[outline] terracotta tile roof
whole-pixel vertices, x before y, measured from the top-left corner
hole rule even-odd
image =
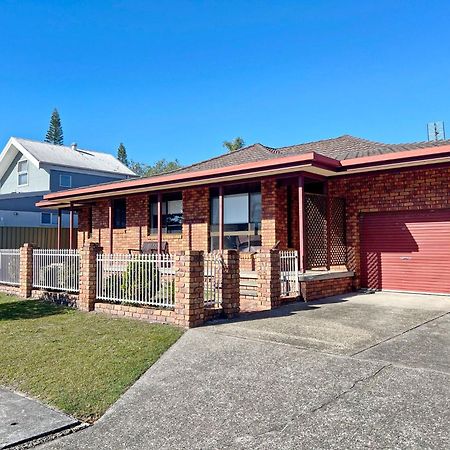
[[[224,154],[177,170],[171,173],[183,173],[220,168],[254,161],[269,160],[269,159],[315,152],[338,160],[342,160],[410,150],[421,148],[441,146],[450,144],[450,140],[443,141],[421,142],[397,144],[389,144],[372,141],[348,135],[344,135],[336,138],[277,148],[268,147],[258,143],[243,148],[233,152]]]

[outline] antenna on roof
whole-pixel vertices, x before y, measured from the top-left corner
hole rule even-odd
[[[428,137],[428,141],[439,141],[444,140],[446,139],[445,135],[445,131],[444,122],[442,121],[438,121],[434,122],[431,122],[427,124]]]

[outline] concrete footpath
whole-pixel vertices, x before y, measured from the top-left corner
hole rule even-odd
[[[75,419],[65,414],[50,408],[37,401],[3,388],[0,388],[0,449],[7,448],[51,433],[55,433],[75,426],[80,423]]]
[[[43,449],[203,449],[233,448],[264,449],[347,449],[366,448],[437,449],[450,448],[450,297],[375,294],[340,297],[308,305],[298,304],[288,305],[275,311],[251,316],[251,320],[218,323],[189,331],[93,426],[39,447]]]

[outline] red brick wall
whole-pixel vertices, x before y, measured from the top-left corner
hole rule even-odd
[[[184,250],[201,250],[208,252],[210,212],[209,188],[203,188],[189,189],[183,191],[183,240]]]
[[[261,185],[262,207],[262,221],[261,228],[262,246],[267,247],[273,247],[280,240],[279,249],[287,249],[287,186],[278,186],[275,178],[270,179],[262,180]]]
[[[173,310],[158,309],[118,304],[102,303],[95,303],[95,311],[98,312],[119,317],[124,317],[153,322],[168,323],[173,324],[175,321],[175,314]]]
[[[336,278],[324,280],[304,281],[300,283],[300,289],[301,295],[304,301],[309,301],[327,297],[346,293],[352,291],[352,277],[346,277],[344,278]]]
[[[126,207],[127,209],[127,229],[113,229],[113,253],[128,253],[128,249],[140,249],[143,241],[156,241],[158,236],[149,234],[149,196],[144,194],[127,197]],[[109,219],[109,200],[103,200],[97,202],[92,208],[92,241],[99,242],[105,252],[110,252],[110,236],[108,227]],[[78,239],[78,246],[80,249],[87,240],[88,242],[89,212],[88,208],[81,208],[78,212],[79,216]],[[163,234],[163,241],[167,241],[171,253],[182,249],[182,233],[177,234]]]
[[[426,169],[402,171],[391,173],[368,174],[357,176],[334,178],[330,179],[329,184],[330,195],[346,198],[347,232],[348,264],[349,269],[356,272],[355,286],[360,287],[360,251],[359,214],[366,212],[375,212],[450,208],[450,168],[441,168],[433,169]]]

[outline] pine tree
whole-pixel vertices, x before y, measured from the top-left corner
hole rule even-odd
[[[126,149],[123,143],[120,143],[120,144],[117,151],[117,159],[122,163],[127,166],[128,166],[129,162],[128,163],[127,153]]]
[[[58,112],[56,108],[55,108],[52,113],[48,130],[44,141],[52,144],[59,145],[63,145],[63,132],[60,117]]]

